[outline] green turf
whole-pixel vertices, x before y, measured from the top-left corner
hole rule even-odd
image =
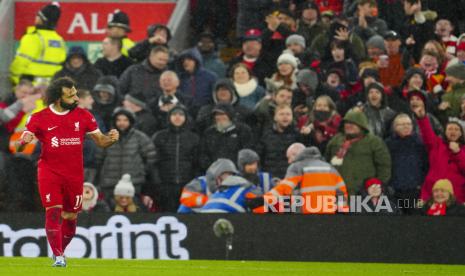
[[[106,260],[84,259],[69,259],[67,268],[50,268],[52,261],[47,258],[5,258],[0,258],[0,275],[21,275],[34,276],[45,275],[49,276],[58,275],[83,275],[87,276],[120,275],[186,275],[190,276],[205,275],[217,275],[221,276],[232,275],[246,276],[251,275],[341,275],[381,275],[385,276],[398,275],[465,275],[465,266],[451,265],[424,265],[402,264],[377,264],[343,263],[281,262],[224,261],[178,261],[138,260]]]

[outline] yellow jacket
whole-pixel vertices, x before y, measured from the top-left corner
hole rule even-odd
[[[17,50],[15,58],[10,66],[11,79],[15,85],[19,82],[19,77],[24,74],[31,75],[35,77],[50,78],[58,71],[62,69],[62,64],[66,58],[66,47],[63,39],[55,30],[39,29],[33,26],[28,28],[26,34],[21,38],[19,46]]]
[[[124,56],[129,57],[128,51],[132,48],[135,44],[132,40],[126,37],[122,39],[122,47],[121,52]]]

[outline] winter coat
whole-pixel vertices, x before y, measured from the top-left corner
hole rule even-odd
[[[191,131],[187,126],[188,122],[186,121],[184,125],[178,128],[169,123],[168,128],[157,132],[152,138],[152,141],[155,147],[156,153],[155,165],[154,170],[158,171],[154,174],[159,177],[159,183],[156,183],[161,186],[174,185],[180,188],[191,180],[194,176],[198,175],[199,168],[197,163],[200,140],[199,136]]]
[[[433,185],[440,179],[448,179],[452,184],[454,189],[454,193],[459,203],[465,202],[465,146],[461,144],[460,153],[455,154],[449,149],[449,145],[441,138],[434,133],[428,119],[426,117],[418,120],[419,127],[428,153],[430,169],[429,170],[421,190],[421,198],[425,201],[431,198]]]
[[[221,132],[217,130],[215,125],[211,126],[205,130],[201,138],[200,155],[200,167],[205,171],[210,165],[212,163],[219,158],[226,158],[236,163],[239,150],[246,148],[251,148],[253,145],[253,137],[251,129],[247,125],[240,123],[233,123],[230,127]]]
[[[394,134],[385,140],[390,153],[392,161],[392,172],[389,184],[396,192],[406,192],[416,190],[420,188],[425,178],[428,168],[428,160],[426,151],[423,142],[418,134],[414,134],[410,136],[402,138]]]
[[[198,52],[194,51],[192,49],[182,52],[178,58],[176,66],[179,77],[181,82],[179,88],[181,94],[187,96],[191,97],[193,100],[193,105],[194,109],[198,110],[201,106],[211,103],[211,97],[214,85],[217,79],[217,75],[214,73],[204,68],[202,59]],[[196,61],[195,71],[191,74],[187,72],[183,69],[182,62],[188,57]]]
[[[96,60],[94,64],[95,68],[99,70],[104,74],[102,75],[112,75],[118,78],[122,75],[125,70],[133,64],[132,60],[127,57],[123,55],[121,55],[117,60],[111,61],[103,57]]]
[[[76,84],[76,88],[79,89],[92,90],[97,82],[98,78],[102,76],[102,72],[89,62],[86,60],[84,60],[84,64],[78,69],[71,69],[68,63],[65,63],[62,70],[59,71],[54,75],[53,80],[63,77],[69,77],[73,79]]]
[[[127,133],[120,136],[120,140],[111,146],[105,149],[99,148],[96,154],[96,162],[99,169],[99,179],[98,186],[105,192],[105,196],[108,197],[108,192],[112,192],[115,186],[121,178],[123,174],[130,174],[137,193],[140,194],[146,181],[147,174],[155,161],[155,148],[149,137],[141,131],[135,129],[131,126]],[[123,110],[115,112],[114,121],[118,114],[123,113],[130,117],[133,125],[134,119],[131,113]]]
[[[391,160],[388,149],[382,139],[370,133],[369,132],[368,123],[365,115],[360,112],[348,112],[345,116],[341,128],[343,129],[344,122],[349,122],[357,125],[361,127],[364,133],[364,137],[360,140],[352,144],[348,150],[343,160],[342,165],[337,164],[333,164],[342,176],[345,181],[348,188],[349,194],[353,195],[357,193],[365,179],[372,177],[380,179],[383,183],[387,183],[390,179],[391,175]],[[327,146],[325,154],[328,161],[331,162],[338,152],[345,140],[345,135],[343,131],[331,139]]]
[[[447,122],[448,117],[453,117],[460,118],[462,97],[465,96],[465,83],[463,84],[457,84],[452,86],[452,90],[446,93],[442,96],[442,102],[448,102],[451,106],[445,110],[440,112],[441,118],[443,122]]]
[[[295,33],[284,24],[280,24],[275,31],[271,31],[270,29],[266,28],[262,31],[261,40],[262,38],[262,58],[269,64],[275,64],[279,57],[286,48],[286,41],[287,37]]]
[[[213,121],[212,111],[218,102],[217,96],[217,92],[220,87],[226,87],[231,92],[231,96],[232,100],[231,105],[234,113],[233,116],[235,121],[246,124],[252,127],[254,122],[253,113],[252,109],[250,109],[239,104],[239,98],[236,91],[235,87],[232,82],[228,79],[221,79],[216,82],[212,95],[213,104],[206,105],[201,108],[198,113],[196,119],[196,126],[197,130],[201,133],[210,126],[212,125]]]
[[[365,114],[368,120],[370,132],[382,138],[384,138],[388,136],[392,121],[397,113],[387,105],[387,96],[382,92],[382,100],[380,108],[375,107],[366,102],[363,107],[363,111]]]
[[[146,135],[150,137],[159,129],[159,125],[158,121],[153,115],[151,111],[147,109],[143,109],[140,111],[135,113],[136,119],[135,117],[135,121],[134,128],[139,130],[146,134]]]
[[[202,54],[202,58],[204,66],[204,68],[216,74],[218,78],[222,78],[226,77],[227,74],[226,69],[227,69],[225,64],[221,59],[218,54],[219,53],[213,52],[215,53],[206,54]]]
[[[421,55],[422,49],[426,42],[435,38],[434,31],[434,20],[430,20],[433,18],[427,18],[425,17],[424,22],[417,22],[414,15],[404,17],[404,22],[400,34],[404,43],[408,37],[412,36],[415,41],[415,45],[408,47],[412,54],[416,62],[419,62]],[[425,16],[425,11],[421,13]]]
[[[326,31],[326,27],[320,22],[317,21],[316,23],[312,25],[308,24],[301,20],[299,20],[297,24],[297,29],[296,33],[304,37],[305,38],[306,46],[308,47],[313,44],[312,43],[315,38]]]
[[[251,110],[253,110],[259,101],[264,97],[265,97],[266,93],[265,89],[261,86],[260,86],[255,78],[252,78],[250,81],[244,84],[239,84],[234,81],[234,86],[237,92],[239,99],[239,105],[240,105]]]
[[[120,105],[121,99],[119,95],[119,91],[118,80],[115,76],[103,76],[98,80],[97,84],[109,85],[113,87],[115,91],[112,95],[110,92],[110,98],[107,102],[103,102],[100,97],[98,91],[92,90],[92,96],[95,101],[93,105],[93,112],[101,117],[107,130],[112,127],[112,123],[113,111]]]
[[[310,50],[313,52],[317,52],[323,61],[328,61],[331,57],[330,48],[330,44],[335,34],[334,31],[328,30],[326,32],[322,33],[316,37],[310,46]],[[355,61],[358,62],[364,59],[366,55],[365,50],[364,42],[358,35],[353,32],[351,32],[349,36],[349,40],[348,49]]]
[[[168,127],[168,119],[167,115],[168,113],[160,109],[160,101],[162,98],[164,94],[161,94],[153,99],[150,103],[149,101],[149,106],[152,111],[153,115],[157,121],[158,122],[157,126],[158,130],[164,129]],[[178,101],[179,104],[181,104],[186,107],[189,112],[187,113],[191,114],[190,109],[192,105],[192,98],[189,97],[184,95],[177,91],[174,95]]]
[[[302,140],[297,129],[292,125],[287,128],[282,132],[277,131],[276,127],[274,125],[265,129],[257,146],[257,152],[260,156],[261,164],[263,170],[268,172],[274,176],[272,177],[283,178],[285,175],[288,164],[288,160],[286,154],[288,147],[295,142],[299,142]]]
[[[379,35],[383,36],[388,30],[388,27],[385,21],[379,18],[375,17],[365,17],[365,18],[367,22],[367,27],[363,28],[359,26],[359,17],[355,17],[350,20],[352,22],[350,22],[353,27],[353,31],[359,35],[362,40],[367,41],[373,36],[375,35]]]
[[[148,60],[148,58],[139,64],[135,64],[131,66],[121,75],[120,80],[120,89],[123,96],[127,94],[142,94],[149,103],[152,99],[161,94],[161,89],[159,85],[159,78],[163,71],[152,66]]]

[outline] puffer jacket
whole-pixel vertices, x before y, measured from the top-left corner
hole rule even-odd
[[[188,127],[188,121],[181,127],[176,127],[169,123],[168,128],[160,131],[154,134],[152,141],[155,147],[156,151],[155,169],[160,181],[159,185],[163,186],[168,185],[175,185],[180,187],[189,181],[195,176],[198,175],[198,166],[197,162],[198,158],[198,152],[200,140],[199,136],[193,132]],[[187,108],[181,107],[184,111],[187,115]],[[172,109],[168,115],[168,119],[171,113]]]
[[[126,134],[120,135],[120,140],[113,145],[105,149],[99,148],[96,154],[96,162],[99,169],[99,180],[98,185],[105,193],[112,192],[115,186],[121,178],[123,174],[130,174],[137,193],[141,193],[143,186],[146,182],[147,173],[155,161],[155,149],[153,144],[148,136],[142,132],[133,128],[134,120],[134,115],[130,112],[122,108],[116,110],[113,117],[114,122],[118,115],[125,114],[130,119],[131,125]]]

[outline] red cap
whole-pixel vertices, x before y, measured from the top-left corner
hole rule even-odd
[[[365,181],[365,187],[367,190],[370,186],[375,185],[382,185],[382,181],[380,179],[376,178],[370,178]]]
[[[244,41],[251,40],[261,40],[261,38],[262,32],[258,29],[250,29],[248,30],[247,30],[244,37]]]

